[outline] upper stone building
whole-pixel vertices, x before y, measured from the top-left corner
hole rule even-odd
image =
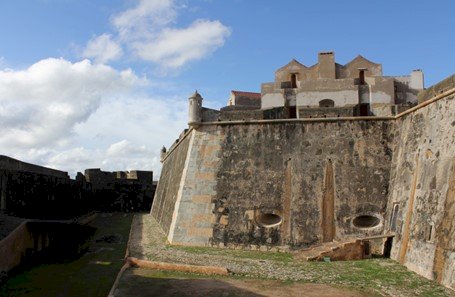
[[[370,61],[359,55],[347,64],[343,65],[336,63],[334,52],[320,52],[318,56],[318,64],[308,67],[294,59],[275,72],[275,81],[261,84],[261,94],[255,93],[232,91],[231,97],[228,102],[228,106],[254,106],[251,102],[259,102],[253,99],[260,97],[260,109],[264,110],[283,107],[288,109],[287,114],[288,118],[356,116],[387,116],[394,115],[416,104],[418,92],[424,89],[423,71],[414,69],[409,76],[383,76],[382,65]]]

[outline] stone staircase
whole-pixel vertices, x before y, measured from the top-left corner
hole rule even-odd
[[[365,258],[370,256],[365,253],[366,249],[366,242],[360,239],[351,239],[353,240],[340,242],[335,241],[323,243],[323,244],[306,249],[300,250],[294,254],[294,258],[299,260],[308,261],[319,261],[330,258],[330,260],[334,261],[345,260],[356,260]]]

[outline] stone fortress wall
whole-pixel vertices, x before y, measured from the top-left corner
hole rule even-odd
[[[76,216],[87,211],[90,197],[90,189],[87,185],[71,179],[66,172],[56,170],[23,162],[6,156],[0,156],[0,209],[5,212],[15,214],[19,216],[33,218],[66,218]]]
[[[115,172],[111,173],[103,172],[98,169],[86,171],[86,177],[79,172],[75,180],[71,179],[66,172],[35,165],[4,156],[0,156],[0,211],[27,218],[69,218],[83,214],[93,210],[114,211],[146,211],[150,210],[155,188],[153,181],[153,173],[148,171]]]
[[[327,241],[376,236],[394,237],[390,256],[413,270],[429,278],[434,278],[448,287],[455,288],[454,238],[455,154],[454,89],[454,85],[444,88],[440,97],[420,99],[421,104],[396,116],[378,117],[351,117],[229,121],[199,122],[184,134],[163,157],[163,172],[169,172],[159,182],[152,214],[161,223],[171,243],[185,245],[277,249],[282,247],[299,248],[311,246]],[[170,179],[179,184],[179,188],[169,187]],[[164,222],[163,217],[173,218]]]
[[[156,186],[153,182],[153,171],[127,171],[107,172],[97,169],[86,169],[82,178],[80,178],[91,185],[91,190],[95,198],[97,205],[97,209],[105,211],[122,211],[126,212],[143,211],[149,211],[151,207],[152,202]]]
[[[41,166],[28,163],[21,161],[2,155],[0,155],[0,168],[3,170],[22,171],[31,172],[44,175],[60,178],[69,178],[68,173],[61,171]]]
[[[455,92],[422,108],[398,118],[395,122],[394,129],[395,138],[391,170],[387,212],[387,227],[386,231],[395,233],[391,257],[416,272],[450,287],[455,288]],[[440,85],[436,85],[434,90],[446,86],[447,80]],[[453,82],[454,76],[448,79]],[[455,90],[453,83],[451,90]]]

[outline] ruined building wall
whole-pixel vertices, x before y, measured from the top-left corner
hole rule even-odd
[[[391,257],[397,260],[412,270],[431,279],[435,279],[442,284],[455,288],[455,136],[455,94],[432,103],[414,112],[399,118],[395,121],[396,133],[396,143],[394,149],[390,185],[390,197],[388,208],[387,229],[396,233],[392,248]]]
[[[6,156],[0,155],[0,169],[18,171],[24,171],[31,172],[39,174],[61,178],[69,178],[68,174],[65,172],[45,167],[32,164],[17,160],[13,158]]]
[[[27,163],[4,156],[0,156],[0,210],[18,216],[29,218],[70,218],[92,210],[111,211],[149,211],[151,206],[155,188],[153,181],[153,171],[108,172],[104,172],[98,169],[88,169],[85,177],[79,172],[75,180],[70,179],[66,172],[56,170]]]
[[[85,180],[90,183],[93,197],[91,203],[92,208],[103,211],[119,211],[123,212],[146,211],[150,211],[156,186],[153,183],[153,171],[128,171],[107,172],[96,168],[85,170]]]
[[[391,152],[389,145],[392,141],[389,122],[384,121],[314,121],[310,122],[298,122],[203,125],[193,130],[189,138],[189,148],[183,143],[167,156],[163,164],[163,170],[152,211],[152,215],[160,222],[172,243],[196,245],[239,245],[249,249],[252,245],[270,248],[280,246],[302,247],[336,238],[344,239],[361,235],[375,235],[382,234],[387,199]],[[376,224],[372,229],[354,225],[354,218],[366,216]],[[332,217],[330,221],[323,221],[323,217]]]
[[[2,210],[18,216],[33,218],[66,218],[81,214],[88,210],[89,197],[87,194],[90,190],[84,187],[78,182],[69,179],[24,171],[4,170],[0,170],[0,191]]]

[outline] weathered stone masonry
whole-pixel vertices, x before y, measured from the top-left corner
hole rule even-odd
[[[435,279],[439,282],[447,286],[455,288],[455,93],[396,120],[396,141],[394,145],[388,209],[388,230],[396,232],[391,257],[399,261],[410,269],[431,279]]]
[[[284,246],[299,248],[334,240],[340,241],[377,235],[395,235],[390,256],[409,268],[454,289],[455,282],[455,209],[455,94],[451,90],[395,117],[385,117],[243,121],[200,123],[181,138],[164,159],[162,178],[159,183],[152,215],[158,219],[173,244],[228,246],[232,247],[276,249]],[[172,222],[163,222],[166,216],[172,216]],[[171,183],[171,179],[178,185],[179,191]]]
[[[338,219],[331,223],[337,237],[382,234],[388,189],[388,179],[391,157],[389,122],[373,121],[296,122],[240,125],[204,125],[192,130],[182,141],[181,147],[175,149],[164,162],[162,177],[158,186],[156,203],[151,212],[162,224],[173,243],[197,245],[225,245],[306,246],[322,241],[322,217],[323,197],[334,200],[332,215]],[[174,189],[166,191],[169,186],[169,168],[182,168],[183,154],[188,158],[179,183],[182,188],[179,202]],[[276,214],[284,220],[283,225],[273,228],[260,227],[254,220],[260,214]],[[373,215],[379,218],[381,224],[367,230],[353,226],[353,218],[362,215]],[[325,184],[328,163],[334,169],[334,194],[336,198],[324,194],[330,186]],[[169,216],[172,212],[174,224],[165,222],[164,212]],[[170,212],[168,207],[173,204],[179,208]],[[187,143],[192,141],[192,145],[185,151]],[[322,139],[319,135],[329,135]]]
[[[223,136],[220,167],[217,176],[217,181],[214,213],[216,218],[212,243],[216,244],[267,245],[306,247],[322,241],[323,227],[322,210],[325,198],[336,202],[329,211],[336,217],[327,228],[336,230],[337,239],[362,234],[378,235],[382,233],[382,223],[373,229],[365,230],[353,226],[353,219],[360,215],[373,214],[383,220],[387,198],[389,167],[391,158],[389,145],[390,139],[388,123],[383,121],[347,121],[343,122],[301,122],[219,126]],[[283,225],[279,228],[263,228],[255,222],[255,217],[269,213],[277,215],[283,219]],[[326,189],[325,181],[328,166],[333,166],[336,200],[325,194]]]

